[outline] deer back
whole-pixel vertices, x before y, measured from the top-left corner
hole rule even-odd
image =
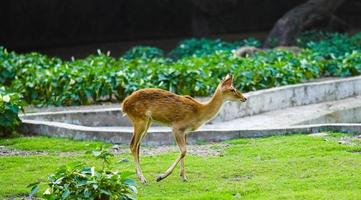
[[[130,117],[143,118],[150,118],[155,121],[163,123],[170,124],[174,122],[180,121],[191,118],[197,114],[201,108],[201,104],[194,99],[188,96],[181,96],[164,90],[158,89],[142,89],[135,92],[126,98],[123,103],[123,112],[127,113]]]

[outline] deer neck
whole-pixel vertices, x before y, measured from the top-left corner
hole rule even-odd
[[[203,115],[204,121],[208,121],[215,117],[218,113],[222,107],[224,100],[220,87],[217,87],[216,91],[215,92],[210,100],[204,104]]]

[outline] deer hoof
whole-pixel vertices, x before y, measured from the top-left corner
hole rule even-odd
[[[156,180],[158,182],[159,182],[163,179],[162,175],[161,175],[157,177]]]
[[[146,184],[149,182],[143,177],[141,178],[140,179],[141,183]]]
[[[183,181],[184,182],[188,182],[188,178],[185,176],[181,176],[181,177]]]

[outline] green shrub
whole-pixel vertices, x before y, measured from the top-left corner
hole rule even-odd
[[[300,35],[297,39],[297,46],[303,47],[307,47],[307,43],[312,42],[318,42],[321,40],[325,40],[330,38],[335,33],[321,31],[317,30],[312,30],[310,31],[306,31],[300,34]]]
[[[302,82],[306,80],[324,76],[348,76],[359,75],[361,43],[361,32],[351,37],[340,34],[333,34],[325,40],[308,42],[306,48],[297,54],[280,50],[269,50],[257,53],[253,57],[240,58],[232,55],[232,49],[244,44],[250,44],[259,45],[256,40],[244,40],[238,43],[229,43],[218,40],[194,39],[185,41],[173,51],[174,55],[180,58],[176,60],[162,57],[155,57],[151,59],[142,56],[131,59],[120,58],[116,59],[100,52],[96,55],[92,55],[86,58],[69,61],[63,61],[57,58],[51,58],[37,53],[23,54],[17,54],[9,52],[2,48],[0,52],[0,81],[12,90],[22,94],[26,103],[38,105],[80,105],[91,104],[104,101],[120,101],[132,92],[140,88],[157,87],[181,94],[196,96],[207,96],[212,94],[220,79],[228,73],[234,73],[236,77],[235,83],[237,87],[245,92],[260,89]]]
[[[172,58],[178,59],[186,57],[194,56],[199,57],[210,55],[216,52],[217,51],[231,51],[236,49],[242,46],[254,46],[258,47],[262,44],[259,41],[253,38],[249,38],[244,40],[232,42],[226,42],[219,39],[217,39],[213,40],[204,38],[200,39],[193,38],[191,39],[184,40],[179,43],[177,47],[169,52],[169,56]]]
[[[229,72],[235,73],[237,87],[244,91],[249,91],[289,84],[298,83],[310,79],[319,77],[325,74],[336,76],[345,76],[337,70],[347,57],[340,57],[336,59],[327,59],[309,50],[298,54],[293,54],[289,52],[272,50],[257,54],[251,58],[241,58],[233,56],[230,51],[219,51],[213,54],[201,57],[186,57],[175,62],[170,62],[166,59],[161,58],[153,59],[116,59],[102,54],[79,60],[65,62],[52,68],[30,68],[17,76],[12,85],[13,89],[20,92],[28,103],[44,105],[70,105],[89,104],[102,101],[116,100],[120,101],[135,90],[148,87],[157,87],[181,94],[186,94],[196,96],[206,96],[211,94],[221,78]],[[359,61],[354,57],[351,62],[356,65]],[[331,68],[335,62],[335,68]]]
[[[333,34],[328,36],[326,39],[318,41],[311,41],[307,43],[305,47],[309,49],[319,56],[329,59],[336,57],[344,56],[346,53],[350,53],[353,51],[360,51],[361,49],[361,33],[359,33],[355,35],[350,37],[345,34],[335,33]]]
[[[350,53],[346,53],[344,56],[340,57],[335,57],[325,64],[325,71],[326,75],[333,76],[339,76],[343,77],[361,75],[361,52],[359,51],[354,51]]]
[[[51,174],[45,182],[48,186],[43,195],[44,198],[49,200],[64,199],[84,199],[103,200],[107,199],[118,200],[131,200],[136,199],[135,196],[137,192],[134,181],[128,178],[129,174],[125,173],[114,172],[109,169],[110,158],[114,155],[102,148],[99,150],[91,152],[95,157],[103,161],[103,169],[97,169],[93,166],[87,166],[83,163],[76,163],[60,167],[54,174]],[[39,191],[41,181],[28,185],[31,189],[30,197],[34,195]]]
[[[141,46],[135,46],[124,53],[123,58],[128,59],[138,59],[136,58],[150,59],[163,57],[163,50],[160,49],[155,47]]]
[[[16,93],[12,93],[6,92],[4,87],[0,88],[0,136],[7,136],[11,134],[21,123],[21,121],[18,116],[18,114],[22,109],[23,104],[21,100],[20,99],[20,95]]]
[[[47,67],[36,67],[26,66],[20,70],[16,78],[13,82],[12,87],[23,95],[25,100],[30,103],[39,105],[46,104],[61,105],[84,104],[88,104],[92,101],[98,101],[100,97],[110,93],[108,92],[116,89],[113,82],[114,74],[109,74],[109,71],[117,66],[114,58],[108,56],[100,53],[98,56],[90,56],[85,59],[81,59],[72,61],[60,62],[49,68]]]
[[[9,52],[4,48],[0,46],[0,84],[7,86],[11,86],[12,82],[24,73],[29,74],[33,73],[39,70],[53,68],[58,66],[62,64],[62,60],[58,58],[50,58],[46,56],[39,53],[17,54],[14,52]]]
[[[51,68],[26,68],[22,69],[13,82],[12,87],[23,95],[25,100],[31,104],[44,105],[78,105],[89,104],[97,102],[122,99],[131,92],[142,87],[155,86],[148,79],[154,79],[156,71],[159,67],[167,62],[165,59],[122,59],[124,58],[116,59],[101,53],[97,55],[92,55],[86,58],[72,61],[68,61],[55,65]]]

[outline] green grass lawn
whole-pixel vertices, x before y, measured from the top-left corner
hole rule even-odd
[[[350,144],[339,144],[338,140],[347,135],[341,134],[331,134],[325,137],[313,137],[306,135],[297,135],[250,139],[242,139],[227,141],[228,145],[221,156],[204,156],[186,155],[186,171],[189,181],[183,183],[179,176],[179,165],[171,176],[159,183],[155,182],[156,176],[164,171],[174,161],[178,154],[174,152],[151,156],[141,156],[141,164],[145,175],[150,183],[146,185],[138,184],[139,193],[138,199],[291,199],[361,199],[361,144],[360,139],[354,139]],[[0,145],[13,149],[31,151],[45,151],[46,154],[19,156],[0,156],[0,199],[24,195],[30,193],[27,184],[37,181],[40,177],[44,179],[58,167],[67,163],[78,161],[83,161],[100,166],[100,163],[83,152],[87,150],[93,150],[103,142],[76,141],[56,138],[36,137],[30,138],[21,137],[9,139],[0,139]],[[132,160],[130,154],[119,154],[114,158],[113,167],[121,171],[134,172],[133,162],[117,162],[125,158]]]

